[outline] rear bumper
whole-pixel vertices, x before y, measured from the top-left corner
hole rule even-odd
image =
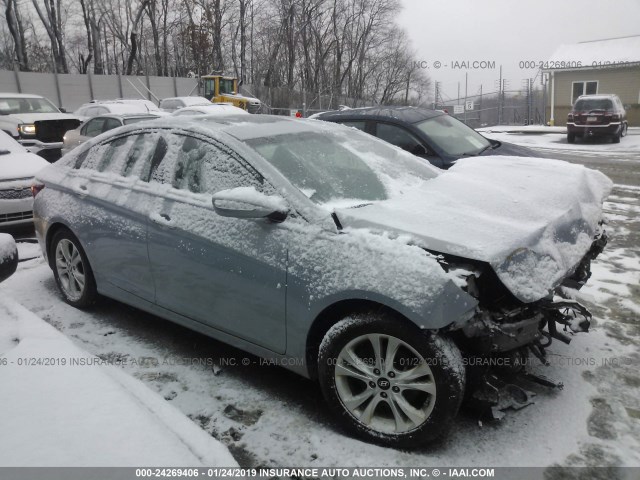
[[[615,135],[621,132],[621,122],[612,122],[606,125],[577,125],[574,123],[567,123],[567,132],[579,136],[594,136]]]

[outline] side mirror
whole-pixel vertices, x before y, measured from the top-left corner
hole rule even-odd
[[[263,218],[268,218],[275,222],[283,222],[286,218],[289,210],[283,198],[276,195],[269,196],[259,192],[253,187],[239,187],[232,189],[224,190],[214,194],[212,202],[215,211],[218,215],[228,217],[252,219]]]
[[[61,113],[67,113],[66,109],[62,107],[60,107],[59,110]]]
[[[0,234],[0,282],[4,281],[12,275],[16,271],[18,264],[18,251],[14,240],[12,236],[7,234]]]

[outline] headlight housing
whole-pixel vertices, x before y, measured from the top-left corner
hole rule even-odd
[[[21,135],[28,136],[35,136],[36,132],[36,128],[34,124],[22,124],[20,125],[19,126],[19,131]]]

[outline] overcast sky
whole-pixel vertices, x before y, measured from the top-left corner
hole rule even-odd
[[[503,75],[508,81],[508,89],[519,89],[523,79],[535,76],[537,70],[520,70],[519,61],[546,61],[560,44],[640,34],[640,0],[618,0],[614,2],[597,0],[402,0],[404,8],[397,20],[400,25],[406,29],[419,59],[429,66],[428,72],[433,81],[440,81],[445,97],[456,99],[459,80],[461,96],[464,95],[465,72],[468,73],[469,95],[477,94],[481,83],[484,92],[495,91],[498,85],[499,65],[503,64]],[[453,69],[452,62],[477,61],[495,61],[495,69]],[[432,64],[436,61],[442,62],[439,70]]]

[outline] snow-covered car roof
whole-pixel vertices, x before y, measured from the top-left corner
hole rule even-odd
[[[209,103],[205,105],[190,106],[181,108],[175,111],[172,115],[177,116],[183,116],[189,113],[196,115],[210,115],[214,116],[227,115],[248,115],[249,113],[238,107],[229,104]]]
[[[206,99],[205,97],[197,96],[180,96],[176,97],[169,97],[162,99],[162,102],[174,100],[178,100],[184,102],[185,106],[204,105],[211,104],[210,100]]]
[[[12,93],[4,92],[0,92],[0,97],[4,97],[23,98],[45,98],[43,96],[32,94]]]

